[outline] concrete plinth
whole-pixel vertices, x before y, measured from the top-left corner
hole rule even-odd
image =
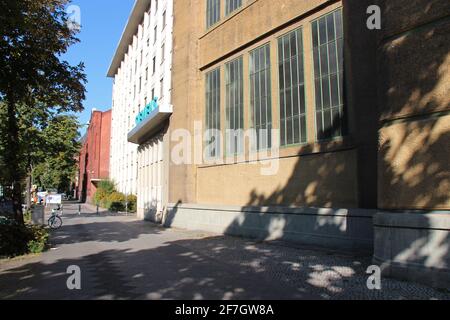
[[[204,231],[234,236],[238,236],[261,240],[277,240],[341,250],[349,252],[367,254],[371,255],[373,251],[373,224],[372,217],[375,212],[370,210],[353,209],[301,208],[271,207],[238,207],[213,205],[183,204],[181,205],[170,205],[163,222],[165,226]]]
[[[415,213],[404,213],[378,212],[374,218],[374,230],[375,234],[374,247],[374,263],[382,267],[383,275],[426,284],[439,288],[450,288],[450,212]]]

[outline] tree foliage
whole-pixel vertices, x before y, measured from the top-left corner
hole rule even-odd
[[[0,0],[0,112],[5,121],[0,128],[3,132],[1,142],[2,160],[2,180],[7,184],[13,186],[13,204],[16,220],[23,224],[22,199],[23,181],[34,158],[42,158],[42,155],[33,152],[32,143],[39,144],[43,142],[33,138],[38,136],[36,130],[45,130],[48,121],[59,114],[83,110],[82,102],[85,97],[85,86],[86,79],[83,63],[73,66],[63,60],[62,56],[70,46],[79,40],[75,37],[76,30],[69,27],[67,14],[64,10],[69,0]],[[25,158],[28,165],[22,165]],[[30,144],[22,143],[24,140]]]
[[[41,144],[34,149],[38,152],[40,158],[36,165],[32,167],[32,172],[35,184],[46,189],[56,189],[61,192],[69,192],[71,184],[77,173],[76,166],[77,162],[76,157],[79,152],[80,145],[78,141],[79,137],[78,124],[76,117],[64,115],[55,117],[50,121],[48,126],[39,133],[36,141],[40,141]]]

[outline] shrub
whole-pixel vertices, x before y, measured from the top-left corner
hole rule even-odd
[[[25,254],[29,251],[27,246],[28,242],[33,240],[30,235],[26,227],[15,223],[11,223],[5,224],[1,223],[0,226],[0,256],[12,257]]]
[[[115,192],[115,186],[113,182],[108,180],[104,180],[99,182],[96,192],[94,196],[94,203],[99,206],[104,208],[108,208],[111,204],[109,200],[109,196]]]
[[[98,185],[98,189],[102,189],[103,190],[109,195],[115,192],[115,186],[114,182],[113,182],[109,180],[101,180]]]
[[[47,248],[49,237],[49,233],[47,228],[40,226],[28,225],[20,225],[13,221],[6,222],[3,218],[0,224],[0,256],[12,257],[30,253],[41,253]]]
[[[121,211],[125,210],[125,196],[123,193],[117,192],[113,192],[108,198],[109,206],[107,207],[109,210],[117,212],[117,211]]]
[[[30,210],[26,210],[24,213],[24,219],[25,223],[31,223],[32,219],[32,211]]]
[[[136,212],[137,206],[137,196],[133,195],[129,195],[127,198],[128,206],[128,210],[131,212]]]
[[[29,241],[27,245],[28,249],[28,252],[31,253],[37,254],[42,252],[47,248],[49,240],[49,232],[47,228],[40,226],[28,225],[30,226],[27,226],[29,231],[31,232],[33,240]]]

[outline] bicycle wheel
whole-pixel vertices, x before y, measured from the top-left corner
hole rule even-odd
[[[55,217],[51,217],[48,221],[48,224],[50,228],[56,230],[54,229],[59,229],[62,225],[63,223],[61,218],[57,216],[53,216]]]

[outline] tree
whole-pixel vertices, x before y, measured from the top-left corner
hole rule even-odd
[[[20,147],[20,119],[22,115],[21,111],[33,115],[29,121],[38,122],[52,115],[72,111],[79,111],[83,109],[82,102],[85,98],[85,86],[86,80],[83,63],[73,66],[60,58],[70,46],[78,41],[75,35],[77,29],[69,28],[68,17],[64,9],[69,0],[0,0],[0,100],[5,118],[4,129],[6,133],[3,140],[3,180],[14,187],[12,196],[14,213],[16,221],[23,224],[22,203],[22,183],[27,174],[26,169],[20,164],[26,156],[26,150]]]
[[[38,140],[42,142],[40,146],[34,149],[38,151],[38,153],[43,155],[39,162],[33,165],[32,172],[36,184],[47,189],[51,188],[56,189],[61,192],[69,192],[71,184],[77,173],[76,167],[77,161],[76,157],[79,152],[80,145],[78,141],[79,137],[78,127],[79,128],[77,119],[72,116],[64,115],[55,117],[49,121],[49,125],[40,132]]]

